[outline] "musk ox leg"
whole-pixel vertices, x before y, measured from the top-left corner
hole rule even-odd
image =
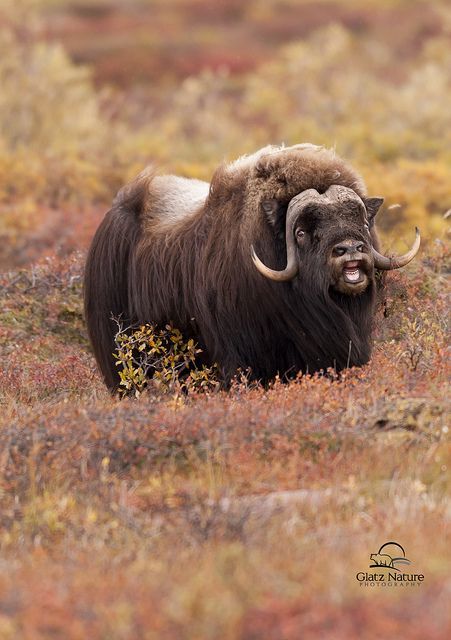
[[[88,253],[85,270],[84,289],[85,317],[89,335],[96,360],[108,388],[114,393],[117,389],[120,381],[113,355],[115,348],[114,337],[118,328],[113,318],[121,318],[126,325],[132,321],[132,314],[129,308],[129,265],[131,254],[137,242],[140,231],[140,217],[149,180],[143,180],[134,184],[132,188],[121,192],[99,227],[95,235]]]

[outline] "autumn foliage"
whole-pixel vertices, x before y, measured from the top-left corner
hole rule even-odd
[[[0,9],[0,558],[0,640],[209,639],[273,640],[379,638],[440,639],[450,637],[450,530],[449,359],[446,328],[450,181],[451,15],[447,3],[387,1],[313,3],[276,0],[208,3],[203,0],[133,1],[127,10],[108,0],[5,0]],[[241,376],[226,391],[215,383],[214,372],[192,368],[198,346],[185,341],[175,327],[118,327],[116,355],[126,397],[113,399],[103,386],[89,347],[81,309],[85,249],[117,189],[147,164],[207,180],[220,161],[281,140],[289,144],[304,141],[334,146],[363,173],[371,194],[386,197],[379,223],[385,251],[404,250],[411,242],[414,225],[421,227],[423,242],[420,256],[404,270],[388,274],[384,298],[377,312],[374,355],[369,365],[337,375],[333,370],[262,388]],[[399,540],[425,580],[420,586],[388,589],[360,586],[354,575],[369,568],[369,556],[388,540]],[[147,366],[158,374],[149,385],[141,374]]]

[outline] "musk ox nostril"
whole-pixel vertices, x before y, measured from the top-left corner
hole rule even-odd
[[[343,246],[337,246],[335,247],[333,252],[335,256],[341,256],[345,254],[347,252],[348,248],[349,247]]]
[[[338,257],[345,255],[346,253],[353,254],[357,252],[363,253],[365,247],[364,243],[358,242],[359,243],[347,242],[345,243],[341,243],[334,246],[333,251],[333,256]]]
[[[339,244],[334,247],[333,252],[334,256],[338,256],[337,257],[345,255],[347,252],[351,252],[351,254],[354,250],[354,245],[344,244]]]

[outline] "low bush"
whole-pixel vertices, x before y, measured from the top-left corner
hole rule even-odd
[[[206,391],[219,387],[217,368],[198,364],[197,360],[202,351],[192,339],[185,339],[179,330],[171,325],[161,328],[148,324],[137,327],[124,327],[120,320],[116,320],[118,328],[115,338],[116,349],[114,355],[120,378],[120,391],[122,395],[133,395],[138,398],[143,390],[150,387],[154,393],[186,393],[190,391]]]

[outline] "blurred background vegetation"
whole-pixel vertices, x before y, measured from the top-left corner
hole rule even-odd
[[[387,199],[379,220],[388,250],[403,249],[411,243],[413,225],[419,225],[426,239],[442,238],[446,224],[444,215],[451,207],[451,7],[449,1],[391,0],[333,0],[315,2],[300,0],[170,0],[1,0],[0,15],[0,268],[15,267],[50,253],[64,254],[76,248],[84,248],[117,189],[150,162],[165,170],[206,179],[223,159],[230,159],[269,143],[309,141],[335,148],[361,171],[372,195],[382,195]]]
[[[451,209],[451,2],[387,0],[0,0],[0,640],[135,640],[139,638],[249,640],[350,640],[390,638],[440,640],[450,638],[450,536],[449,355],[446,350],[446,212]],[[139,399],[113,400],[104,387],[88,347],[82,312],[83,253],[118,188],[150,162],[167,171],[208,179],[218,163],[271,143],[308,141],[334,147],[363,173],[371,193],[387,199],[379,217],[386,251],[405,249],[419,224],[426,246],[407,269],[389,273],[384,308],[377,313],[374,356],[370,364],[339,376],[304,376],[289,386],[276,381],[271,389],[253,388],[243,378],[227,392],[162,396],[143,393]],[[356,571],[366,571],[370,555],[386,540],[399,540],[425,580],[418,588],[364,589],[355,580]]]

